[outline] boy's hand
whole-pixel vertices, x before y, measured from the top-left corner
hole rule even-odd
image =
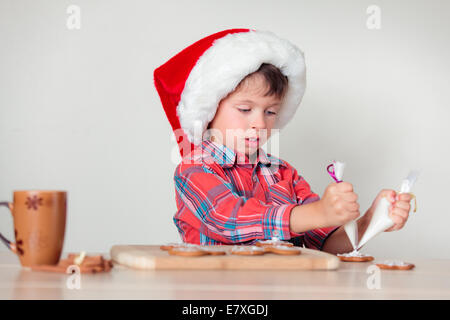
[[[395,231],[401,229],[405,224],[409,216],[410,206],[410,202],[412,199],[412,195],[408,193],[397,193],[393,190],[385,189],[379,192],[379,193],[373,202],[372,205],[363,218],[370,222],[374,211],[379,201],[384,197],[391,203],[389,210],[389,217],[393,220],[394,224],[391,228],[385,230],[386,232]]]
[[[329,226],[339,226],[344,224],[359,217],[360,214],[359,209],[359,205],[357,202],[358,196],[354,193],[352,184],[345,182],[339,183],[330,183],[327,187],[320,201],[321,203],[321,210],[324,220],[324,225]]]

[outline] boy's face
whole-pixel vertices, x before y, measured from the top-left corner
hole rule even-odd
[[[213,136],[213,140],[223,144],[237,152],[244,153],[248,156],[252,154],[268,140],[277,119],[279,111],[281,107],[281,99],[275,96],[264,96],[268,88],[263,76],[255,74],[245,80],[239,87],[220,102],[216,114],[209,127]]]

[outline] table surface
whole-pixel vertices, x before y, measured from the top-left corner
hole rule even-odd
[[[450,260],[424,260],[412,261],[416,266],[413,270],[407,271],[385,270],[373,271],[372,262],[364,263],[352,263],[342,262],[338,270],[332,271],[252,271],[220,270],[203,271],[197,270],[150,270],[132,270],[116,264],[111,272],[96,274],[81,274],[80,289],[70,289],[70,275],[35,271],[21,267],[18,259],[12,252],[0,252],[0,299],[170,299],[194,299],[211,300],[220,299],[229,300],[252,299],[286,300],[291,299],[450,299]],[[381,262],[386,259],[376,259],[375,262]],[[109,258],[109,254],[104,254],[104,258]]]

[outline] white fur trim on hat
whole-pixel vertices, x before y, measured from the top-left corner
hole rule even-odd
[[[276,128],[282,128],[292,118],[303,97],[306,86],[306,70],[303,53],[295,46],[288,41],[280,38],[268,31],[252,31],[229,34],[215,41],[211,47],[203,53],[190,73],[180,98],[177,111],[181,126],[191,142],[196,145],[201,143],[203,133],[215,115],[219,102],[237,87],[243,78],[257,70],[262,63],[269,63],[279,68],[282,73],[288,77],[288,88],[279,113]]]

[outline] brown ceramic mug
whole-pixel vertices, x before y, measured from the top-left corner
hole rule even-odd
[[[8,240],[0,232],[0,240],[12,251],[18,255],[22,266],[28,266],[46,264],[57,264],[60,258],[63,246],[66,220],[67,194],[65,191],[46,191],[35,190],[31,191],[13,191],[13,202],[0,202],[0,206],[5,206],[9,208],[13,217],[15,238],[15,243]]]

